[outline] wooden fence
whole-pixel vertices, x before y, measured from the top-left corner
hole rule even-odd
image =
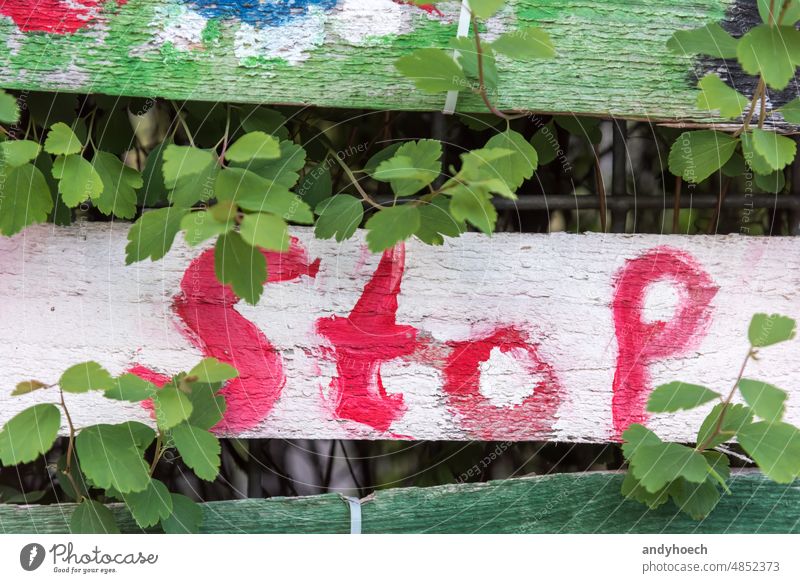
[[[8,50],[0,51],[0,86],[19,89],[83,92],[178,99],[393,109],[442,110],[444,97],[421,94],[397,74],[393,62],[416,47],[444,47],[455,37],[460,2],[446,1],[424,8],[393,0],[305,0],[290,7],[288,3],[193,0],[82,0],[50,2],[47,9],[27,0],[6,0],[0,7],[0,40]],[[696,109],[697,82],[706,72],[719,70],[719,62],[671,53],[664,45],[674,31],[718,23],[735,33],[758,19],[754,1],[742,0],[603,0],[509,0],[507,8],[489,22],[487,40],[501,31],[524,25],[540,26],[552,36],[558,56],[549,61],[512,62],[501,59],[501,81],[496,97],[498,107],[523,111],[564,113],[676,122],[714,122],[714,114]],[[464,94],[459,104],[460,111],[486,111],[478,96]],[[728,81],[744,92],[753,81],[733,70]],[[771,95],[769,105],[775,109],[793,96]]]
[[[98,359],[114,373],[130,371],[158,383],[207,355],[232,363],[242,375],[224,389],[229,405],[218,433],[238,437],[615,442],[628,423],[645,420],[665,438],[688,442],[704,411],[648,417],[643,405],[652,387],[674,379],[726,387],[747,349],[746,329],[753,312],[778,312],[800,318],[800,240],[772,238],[597,235],[466,235],[437,249],[411,243],[376,257],[365,251],[362,234],[343,245],[315,240],[308,229],[297,229],[290,253],[268,255],[271,276],[261,303],[247,307],[214,282],[212,252],[179,244],[163,261],[123,266],[128,225],[80,223],[72,228],[36,227],[0,242],[0,424],[44,395],[9,397],[14,383],[35,375],[53,383],[64,368],[81,360]],[[23,91],[59,91],[191,100],[441,111],[444,98],[419,93],[393,69],[396,58],[417,47],[444,47],[455,34],[459,2],[420,7],[393,0],[308,0],[289,9],[281,3],[178,0],[54,1],[45,9],[23,0],[0,4],[0,86]],[[713,113],[696,109],[697,80],[721,63],[672,53],[664,45],[673,31],[716,22],[735,34],[758,16],[753,2],[734,0],[604,0],[514,0],[488,24],[487,37],[520,25],[538,25],[551,34],[558,54],[553,61],[505,62],[495,103],[505,110],[641,119],[696,126],[720,122]],[[666,507],[653,511],[621,497],[619,474],[591,472],[512,479],[498,482],[380,491],[361,504],[364,532],[795,532],[800,530],[800,492],[796,484],[774,485],[755,472],[734,473],[732,490],[708,519],[697,523]],[[351,532],[351,509],[337,494],[307,497],[205,503],[203,532]],[[800,364],[794,346],[774,346],[749,371],[789,391],[787,420],[800,423]],[[68,531],[69,506],[1,506],[0,531],[39,533]],[[135,418],[150,423],[150,412],[136,404],[109,406],[91,395],[69,395],[76,425]],[[464,94],[458,103],[461,112],[485,111],[478,97]],[[114,507],[124,531],[138,531],[123,507]],[[725,81],[745,90],[752,81],[732,71]],[[771,94],[768,106],[775,109],[794,96]]]

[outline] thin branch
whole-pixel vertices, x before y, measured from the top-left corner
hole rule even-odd
[[[362,199],[375,208],[380,210],[386,208],[378,203],[362,188],[354,174],[346,164],[339,157],[333,149],[329,149],[330,154],[333,156],[350,180],[353,185],[362,197]]]
[[[754,354],[753,346],[751,346],[742,364],[738,375],[729,393],[723,403],[723,408],[719,416],[712,432],[700,445],[696,446],[695,450],[701,452],[708,448],[709,444],[721,433],[721,428],[726,414],[729,408],[737,387],[744,373],[747,364]]]

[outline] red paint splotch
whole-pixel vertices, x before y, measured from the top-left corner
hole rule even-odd
[[[531,342],[526,333],[512,326],[505,326],[482,338],[448,344],[452,350],[444,369],[444,388],[451,408],[461,416],[464,429],[474,438],[488,440],[500,435],[510,439],[522,439],[541,438],[551,433],[561,398],[562,389],[553,367],[540,356],[537,345]],[[482,392],[480,386],[481,364],[489,360],[493,349],[512,355],[532,376],[531,392],[521,403],[507,406],[494,405]]]
[[[44,32],[60,34],[74,33],[83,28],[100,14],[108,0],[1,0],[0,5],[0,14],[11,18],[22,32]],[[128,0],[116,0],[117,5],[124,5]]]
[[[238,370],[239,377],[229,382],[220,392],[226,399],[227,409],[222,421],[215,427],[215,431],[238,432],[252,429],[270,413],[286,382],[281,356],[257,326],[242,316],[234,307],[240,300],[229,287],[218,282],[214,272],[214,249],[204,252],[190,264],[181,282],[181,292],[174,300],[173,308],[183,323],[186,336],[205,355],[230,364]],[[261,251],[267,260],[268,272],[267,283],[295,280],[305,275],[315,277],[319,269],[320,259],[309,262],[306,252],[297,239],[292,238],[290,249],[285,253]],[[131,372],[162,386],[168,379],[138,365]]]
[[[430,14],[438,16],[443,16],[443,13],[433,4],[416,4],[417,7],[421,9]],[[395,2],[402,4],[414,4],[407,0],[395,0]]]
[[[318,333],[329,341],[337,369],[337,375],[331,382],[329,399],[338,417],[366,424],[380,431],[387,431],[391,424],[406,411],[402,394],[388,395],[381,379],[381,364],[393,359],[411,355],[417,347],[417,331],[414,327],[395,323],[398,301],[405,260],[405,246],[401,244],[392,249],[385,251],[376,270],[350,314],[346,317],[334,316],[318,320],[316,326]]]
[[[628,262],[616,276],[612,308],[618,347],[617,365],[613,385],[612,413],[615,439],[631,424],[644,422],[647,418],[645,407],[651,389],[648,369],[648,365],[655,360],[678,356],[695,346],[704,337],[711,320],[711,302],[718,290],[709,276],[689,254],[667,247],[657,247]],[[643,318],[647,287],[659,281],[673,282],[680,297],[674,315],[669,321],[645,322]]]

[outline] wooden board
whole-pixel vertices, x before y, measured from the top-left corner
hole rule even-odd
[[[446,1],[425,9],[392,0],[305,0],[288,3],[229,0],[51,0],[45,2],[5,0],[0,6],[0,87],[198,100],[401,109],[442,110],[445,97],[420,94],[394,70],[394,61],[416,47],[444,47],[455,34],[460,2]],[[757,17],[754,0],[601,0],[510,0],[506,9],[488,23],[487,39],[518,26],[537,25],[550,32],[559,53],[555,60],[515,64],[501,57],[502,76],[496,103],[502,108],[536,112],[559,112],[671,121],[710,122],[715,115],[695,109],[697,79],[708,71],[719,71],[719,62],[701,61],[669,53],[664,44],[674,31],[722,21],[732,32]],[[461,111],[486,111],[478,97],[464,94],[458,103]],[[728,74],[730,83],[743,90],[751,80],[734,71]],[[794,96],[770,95],[769,105],[775,107]]]
[[[54,398],[43,391],[20,397],[9,396],[16,382],[33,377],[52,384],[69,365],[96,359],[117,375],[129,370],[158,382],[191,367],[206,354],[233,363],[242,375],[224,389],[229,405],[219,432],[254,437],[376,439],[609,441],[631,422],[645,420],[644,405],[650,390],[658,384],[681,379],[727,393],[748,348],[747,327],[754,312],[780,313],[800,319],[800,239],[718,236],[467,234],[438,248],[413,242],[379,256],[366,251],[362,231],[344,245],[315,239],[310,229],[299,227],[289,253],[267,255],[271,279],[258,306],[247,306],[215,281],[212,249],[190,249],[179,241],[163,261],[123,265],[128,225],[84,223],[68,228],[35,226],[12,238],[0,238],[0,423],[34,402]],[[747,376],[768,381],[790,392],[787,419],[800,424],[800,341],[764,348],[761,360],[748,365]],[[134,419],[150,422],[149,412],[139,405],[107,401],[97,394],[67,396],[77,425]],[[689,441],[710,404],[693,412],[653,416],[649,423],[666,438]]]
[[[731,493],[723,496],[717,508],[704,521],[695,521],[678,512],[675,506],[668,504],[655,510],[623,498],[619,492],[623,476],[615,473],[595,472],[582,474],[561,474],[483,483],[419,488],[401,488],[379,491],[362,504],[363,532],[368,533],[779,533],[800,533],[800,488],[797,483],[777,486],[758,473],[735,473],[730,483]],[[201,533],[348,533],[350,529],[349,508],[336,493],[309,497],[259,499],[203,503],[204,518]],[[66,533],[73,505],[58,506],[20,506],[0,505],[0,533]],[[123,533],[141,532],[123,506],[112,505]]]

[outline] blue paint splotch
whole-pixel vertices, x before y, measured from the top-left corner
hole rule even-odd
[[[306,16],[310,7],[317,7],[323,10],[333,9],[337,5],[337,0],[184,0],[185,3],[207,18],[230,20],[237,20],[255,27],[278,26],[285,24],[296,18]]]

